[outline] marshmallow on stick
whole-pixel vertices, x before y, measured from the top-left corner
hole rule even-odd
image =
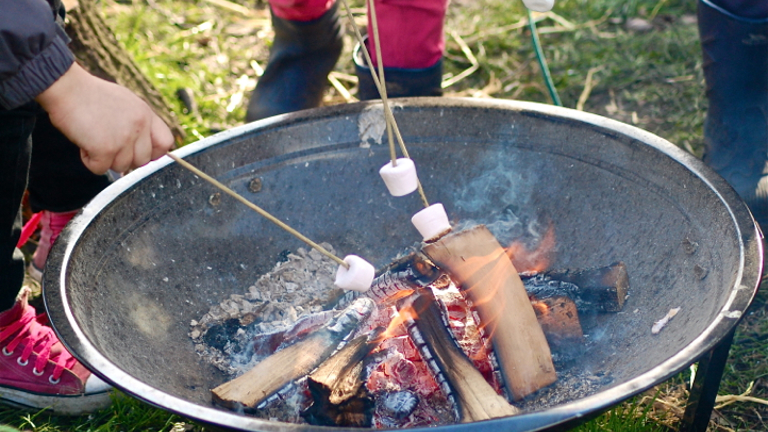
[[[413,224],[421,234],[425,242],[433,241],[446,234],[452,229],[446,212],[443,205],[438,202],[425,208],[414,215],[411,220]]]
[[[394,167],[392,160],[381,168],[379,172],[391,195],[396,196],[403,196],[415,191],[418,187],[418,179],[415,165],[412,159],[408,158],[397,158]]]
[[[367,291],[371,286],[375,273],[374,267],[368,262],[359,256],[353,255],[347,255],[343,260],[349,267],[339,265],[334,283],[337,287],[348,290],[363,292]]]

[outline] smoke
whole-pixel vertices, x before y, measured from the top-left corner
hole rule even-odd
[[[502,245],[508,245],[514,241],[525,239],[525,244],[533,247],[539,243],[549,227],[549,218],[532,205],[532,194],[538,182],[536,178],[531,177],[532,169],[518,169],[518,158],[507,156],[500,158],[497,152],[489,151],[483,160],[477,162],[476,166],[485,167],[482,171],[466,182],[464,186],[456,195],[454,206],[465,214],[473,216],[458,223],[455,229],[460,230],[484,223]]]

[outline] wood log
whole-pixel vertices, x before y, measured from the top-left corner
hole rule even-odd
[[[499,395],[476,368],[472,362],[457,345],[445,324],[434,296],[430,290],[422,290],[413,297],[412,308],[402,308],[401,313],[405,314],[409,323],[409,331],[437,380],[448,396],[455,404],[459,421],[465,423],[515,415],[520,412],[517,408],[509,404],[504,397]],[[414,326],[418,333],[414,333]]]
[[[526,289],[529,294],[539,299],[562,296],[567,296],[574,300],[579,311],[586,312],[617,312],[622,310],[629,288],[629,280],[626,265],[622,262],[617,262],[608,266],[576,270],[569,269],[563,270],[553,270],[540,273],[529,273],[521,275]]]
[[[364,359],[379,343],[375,333],[372,338],[368,335],[360,336],[347,343],[344,347],[321,364],[308,378],[308,387],[314,403],[301,415],[311,424],[334,426],[359,427],[371,427],[372,420],[375,403],[370,397],[364,385],[363,374]]]
[[[66,31],[71,40],[69,47],[77,59],[78,63],[95,76],[122,85],[141,97],[170,128],[178,144],[182,144],[185,134],[173,110],[161,94],[140,69],[129,54],[118,42],[114,34],[99,13],[99,7],[94,0],[69,0],[64,2],[67,9]]]
[[[504,249],[484,224],[469,229],[450,234],[433,243],[423,246],[423,252],[434,262],[456,280],[474,305],[492,343],[507,388],[512,398],[518,400],[552,383],[557,379],[548,344],[534,312],[522,282]]]
[[[360,298],[355,301],[327,326],[311,333],[303,339],[269,356],[241,376],[212,389],[214,403],[232,409],[254,409],[263,401],[286,385],[306,375],[330,356],[337,348],[340,342],[350,334],[371,312],[375,307],[374,301],[367,298]]]
[[[532,298],[531,303],[544,333],[551,348],[554,351],[576,345],[582,345],[584,342],[584,337],[575,302],[568,297],[564,296],[559,296],[540,299]]]

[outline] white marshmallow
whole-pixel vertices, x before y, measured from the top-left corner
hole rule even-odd
[[[335,285],[342,289],[363,292],[367,291],[371,286],[375,274],[375,270],[373,266],[361,257],[354,255],[348,255],[342,260],[349,265],[349,269],[340,264],[336,274]]]
[[[398,158],[396,161],[397,165],[392,167],[392,160],[382,167],[379,172],[391,195],[396,196],[404,196],[416,190],[418,186],[418,179],[415,165],[412,159],[406,158]]]
[[[523,0],[523,2],[528,9],[539,12],[545,12],[549,11],[553,8],[555,1],[553,0]]]
[[[436,203],[420,211],[414,215],[411,220],[413,224],[423,237],[425,242],[434,239],[440,235],[445,233],[451,229],[447,214],[442,204]]]

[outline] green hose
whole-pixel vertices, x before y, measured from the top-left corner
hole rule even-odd
[[[554,105],[558,106],[562,106],[562,104],[551,77],[550,72],[542,51],[535,22],[534,21],[530,9],[527,9],[528,17],[528,21],[531,33],[535,53],[549,93]]]

